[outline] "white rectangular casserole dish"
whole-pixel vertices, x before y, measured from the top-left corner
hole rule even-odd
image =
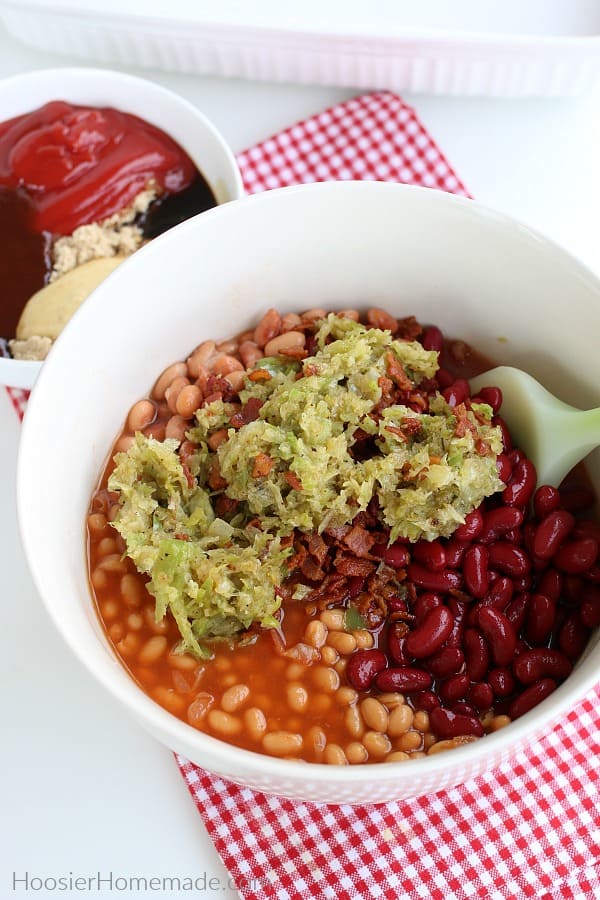
[[[366,5],[363,0],[305,0],[300,4],[287,0],[170,0],[101,0],[0,0],[0,15],[10,33],[28,44],[46,50],[110,64],[156,68],[184,73],[220,75],[281,82],[312,83],[360,89],[381,89],[434,94],[506,96],[564,96],[581,94],[600,84],[600,4],[595,0],[427,0],[380,0]]]

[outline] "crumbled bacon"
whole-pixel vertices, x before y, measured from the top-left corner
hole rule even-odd
[[[320,565],[322,565],[328,555],[329,547],[323,538],[319,534],[313,533],[308,536],[307,545],[308,552],[315,558]]]
[[[323,570],[313,558],[307,554],[306,556],[300,565],[300,570],[303,576],[310,581],[321,581],[326,573]]]
[[[212,374],[208,376],[205,394],[205,405],[210,395],[221,394],[221,398],[226,402],[237,396],[237,392],[232,387],[229,381],[223,376],[216,374]]]
[[[366,577],[373,573],[376,564],[368,560],[355,558],[338,554],[334,561],[334,566],[339,573],[348,576],[359,576]]]
[[[261,452],[255,457],[252,472],[252,478],[266,477],[271,472],[275,460],[267,454]]]
[[[297,476],[291,470],[287,470],[283,476],[292,489],[300,491],[304,490],[303,489],[302,485]]]
[[[491,448],[489,443],[482,439],[477,439],[475,443],[475,449],[478,454],[482,456],[486,456],[491,454]]]
[[[398,327],[394,338],[410,341],[416,340],[423,332],[423,327],[414,316],[410,316],[398,320]]]
[[[224,494],[220,494],[216,499],[215,504],[215,513],[220,518],[228,518],[234,513],[238,505],[239,501],[228,497]]]
[[[468,419],[467,409],[464,403],[456,405],[453,411],[456,421],[454,433],[456,437],[464,437],[468,430],[475,435],[477,430],[473,422]]]
[[[264,402],[258,398],[250,397],[238,412],[231,416],[230,421],[230,425],[234,428],[238,429],[259,418],[260,410]]]
[[[194,487],[196,482],[189,468],[185,462],[182,462],[182,469],[184,474],[186,478],[187,484],[190,489]]]
[[[370,552],[375,542],[375,538],[365,528],[360,525],[353,525],[350,531],[343,537],[343,543],[359,558],[366,558],[370,556]]]
[[[289,348],[281,348],[278,352],[279,355],[284,356],[288,358],[300,360],[305,359],[308,355],[307,350],[303,347],[291,347]]]
[[[385,355],[386,370],[389,376],[392,380],[401,390],[409,391],[414,387],[407,374],[402,364],[398,359],[390,350]]]
[[[249,373],[247,377],[253,382],[265,382],[271,380],[272,376],[266,369],[262,368],[258,368]]]
[[[222,477],[218,458],[215,456],[212,461],[207,476],[207,482],[210,488],[216,491],[223,490],[227,485],[227,481]]]

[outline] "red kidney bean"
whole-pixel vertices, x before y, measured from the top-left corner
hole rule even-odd
[[[476,709],[469,703],[465,700],[459,700],[451,706],[451,711],[456,714],[467,715],[477,717]]]
[[[465,624],[465,618],[467,610],[467,604],[451,596],[446,603],[454,619],[452,629],[446,641],[446,646],[452,648],[460,648],[462,645],[462,641]]]
[[[521,630],[525,621],[530,598],[529,592],[519,592],[509,604],[504,611],[507,618],[513,627],[516,634]]]
[[[595,584],[600,584],[600,564],[596,563],[585,572],[584,575],[585,580],[591,582]]]
[[[584,626],[590,629],[594,629],[600,625],[600,589],[594,586],[586,586],[583,591],[582,597],[583,601],[579,610],[579,617]]]
[[[467,628],[464,633],[463,648],[465,659],[465,666],[466,672],[470,679],[474,681],[481,681],[485,676],[489,667],[489,650],[487,642],[481,633],[472,628]]]
[[[568,676],[572,669],[572,664],[564,653],[557,649],[541,648],[535,648],[522,652],[513,663],[513,670],[516,677],[522,684],[530,685],[546,677],[551,677],[557,680],[562,680]]]
[[[523,541],[523,531],[519,528],[514,528],[516,529],[511,529],[505,532],[503,536],[504,540],[517,545],[522,545]]]
[[[480,629],[490,646],[492,657],[496,665],[500,666],[507,665],[511,662],[514,656],[516,641],[516,635],[511,623],[503,613],[491,607],[487,607],[480,610],[478,617],[478,624]]]
[[[478,399],[482,402],[488,404],[492,409],[493,415],[497,415],[502,404],[503,398],[501,388],[494,386],[489,386],[481,389],[478,393]]]
[[[375,679],[387,666],[387,660],[383,652],[378,649],[369,649],[355,651],[350,657],[346,669],[346,675],[351,686],[359,691],[365,691],[369,689]]]
[[[569,541],[563,544],[554,556],[553,561],[554,565],[561,571],[571,574],[580,574],[591,568],[598,556],[598,542],[592,538],[582,538],[575,540]]]
[[[483,736],[484,730],[482,725],[476,717],[450,711],[441,707],[437,707],[430,712],[430,722],[433,732],[441,739],[448,739],[464,735],[479,737]]]
[[[461,567],[463,558],[467,548],[470,546],[470,542],[459,540],[454,537],[447,541],[445,548],[446,558],[446,565],[451,569],[456,569]]]
[[[533,581],[531,575],[527,575],[520,578],[513,578],[513,585],[516,592],[522,592],[529,591],[532,585]]]
[[[435,653],[442,645],[452,630],[453,618],[448,608],[444,606],[435,606],[426,615],[423,620],[417,627],[410,631],[406,639],[406,650],[412,656],[418,659],[422,659]]]
[[[472,541],[478,538],[483,525],[483,513],[478,509],[476,509],[466,515],[464,523],[457,528],[452,536],[460,541]]]
[[[545,559],[551,559],[571,532],[575,524],[575,519],[573,515],[565,510],[558,509],[552,511],[545,516],[537,527],[533,539],[532,549],[535,556]]]
[[[512,472],[512,466],[510,461],[505,453],[500,453],[496,460],[496,464],[498,476],[503,483],[507,485],[510,479]]]
[[[411,667],[400,667],[396,668],[389,668],[377,675],[375,682],[377,689],[383,692],[392,692],[396,691],[405,692],[413,692],[426,690],[430,688],[432,684],[432,676],[423,670]]]
[[[560,494],[556,487],[548,485],[542,485],[535,492],[533,500],[533,506],[536,517],[541,520],[549,513],[559,508],[561,501]]]
[[[484,598],[484,603],[497,609],[503,612],[512,598],[514,590],[513,583],[509,578],[503,577],[499,577],[494,583]]]
[[[454,408],[458,405],[463,403],[470,397],[470,388],[469,384],[465,379],[459,378],[454,381],[451,385],[442,391],[442,395],[450,407]]]
[[[533,495],[536,486],[537,478],[537,474],[534,466],[528,459],[524,458],[514,465],[513,471],[510,480],[508,484],[502,493],[502,500],[508,506],[526,506]]]
[[[508,427],[504,421],[500,416],[494,416],[492,419],[492,425],[500,428],[502,436],[504,451],[507,455],[512,449],[512,439]]]
[[[508,709],[508,714],[511,719],[516,719],[532,709],[555,690],[556,686],[556,682],[550,678],[544,678],[524,690],[510,705]]]
[[[365,578],[361,576],[351,576],[349,578],[348,591],[350,599],[357,597],[362,591],[364,587],[365,582]],[[388,605],[389,607],[389,600]]]
[[[523,544],[530,555],[533,555],[533,542],[536,530],[536,526],[535,522],[531,521],[525,524],[522,530],[523,540]]]
[[[396,665],[408,665],[410,662],[410,656],[406,650],[406,635],[404,623],[393,623],[388,630],[387,639],[387,654],[391,662]]]
[[[592,490],[586,487],[569,487],[565,488],[560,488],[561,505],[568,511],[576,513],[592,507],[595,502],[595,496]]]
[[[443,348],[443,335],[440,329],[435,326],[429,326],[425,328],[421,338],[421,343],[425,350],[432,351],[441,352]]]
[[[462,585],[462,574],[451,570],[446,570],[439,572],[432,572],[426,567],[419,563],[411,563],[408,568],[408,578],[418,587],[433,591],[447,592],[453,589],[459,589]]]
[[[433,592],[424,592],[417,598],[414,604],[413,610],[415,617],[415,624],[420,625],[431,610],[436,607],[442,605],[442,597],[440,594]]]
[[[503,573],[516,578],[521,577],[528,574],[530,570],[530,559],[523,549],[512,544],[506,541],[498,541],[489,545],[488,549],[489,555],[489,565]]]
[[[405,598],[397,596],[394,596],[387,599],[388,612],[392,613],[395,612],[399,612],[408,613],[408,608],[407,603]]]
[[[565,575],[563,582],[563,596],[562,598],[566,605],[571,606],[579,606],[582,600],[584,581],[581,576],[573,575]]]
[[[587,644],[589,637],[589,631],[583,624],[576,613],[571,613],[565,620],[560,629],[558,639],[558,643],[559,647],[571,661],[575,661],[581,656]]]
[[[478,544],[470,547],[466,552],[463,563],[463,573],[466,589],[473,597],[479,599],[483,597],[487,591],[489,582],[488,569],[488,565],[489,555],[487,549],[483,546]]]
[[[382,544],[375,545],[372,551],[374,555],[381,559],[385,563],[391,567],[396,568],[404,568],[410,563],[410,553],[407,547],[403,543],[396,542],[388,547]]]
[[[469,687],[469,676],[465,673],[460,673],[448,678],[441,683],[438,687],[438,692],[442,701],[451,704],[466,697]]]
[[[511,670],[507,667],[495,667],[489,673],[488,678],[488,682],[492,690],[496,696],[501,698],[509,696],[513,691],[515,687],[515,680]]]
[[[457,647],[443,647],[433,655],[423,661],[423,664],[430,673],[436,678],[446,678],[459,672],[464,664],[464,655],[461,649]]]
[[[524,452],[520,449],[516,448],[511,450],[508,454],[511,463],[514,467],[526,458]]]
[[[530,598],[527,613],[525,627],[525,635],[530,644],[535,645],[540,645],[546,642],[552,630],[554,624],[556,613],[556,603],[548,597],[540,593],[533,593]]]
[[[427,690],[416,693],[414,693],[411,699],[415,709],[419,710],[430,711],[434,708],[440,705],[440,698],[432,691]]]
[[[572,532],[572,536],[575,538],[594,538],[600,545],[600,524],[592,520],[583,519],[576,522],[575,526]]]
[[[448,370],[444,368],[439,368],[436,374],[436,379],[439,386],[440,391],[442,391],[450,386],[454,381],[454,377]]]
[[[523,510],[512,507],[501,506],[486,511],[483,517],[483,526],[479,537],[479,541],[484,544],[489,544],[502,536],[508,531],[519,528],[523,521]]]
[[[543,573],[538,583],[538,592],[547,596],[557,602],[561,594],[563,586],[563,576],[557,570],[550,568]]]
[[[414,560],[423,564],[432,571],[442,571],[446,566],[446,556],[444,548],[439,540],[428,542],[420,539],[412,548],[412,555]]]
[[[468,699],[478,710],[482,711],[490,709],[493,703],[494,697],[494,693],[489,683],[483,682],[478,682],[470,685],[468,693]]]

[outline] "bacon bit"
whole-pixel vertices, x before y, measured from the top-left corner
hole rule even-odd
[[[321,566],[327,557],[329,551],[329,547],[320,534],[309,534],[307,544],[308,552],[314,557]]]
[[[287,549],[293,545],[294,538],[293,534],[291,534],[281,538],[280,545],[281,549]],[[275,592],[277,593],[278,588],[275,588]]]
[[[412,390],[413,384],[408,377],[404,368],[400,361],[395,357],[391,351],[387,351],[385,355],[386,368],[389,375],[393,382],[395,382],[401,390],[408,391]]]
[[[291,347],[289,348],[284,348],[279,350],[278,353],[280,355],[288,358],[300,360],[305,359],[308,355],[307,350],[303,347]]]
[[[482,439],[477,439],[475,443],[475,449],[478,455],[482,456],[486,456],[491,454],[491,448],[488,442]]]
[[[247,375],[248,379],[254,382],[264,382],[268,381],[272,379],[272,375],[265,368],[259,368],[254,370]]]
[[[237,391],[233,389],[229,381],[223,376],[216,374],[211,374],[208,378],[206,388],[206,392],[205,405],[209,396],[215,393],[220,393],[223,400],[227,402],[237,395]]]
[[[251,519],[246,523],[246,528],[254,528],[262,532],[262,523],[259,517],[255,517]]]
[[[414,435],[422,429],[422,423],[420,419],[416,417],[408,416],[404,416],[401,421],[402,429],[406,435]]]
[[[344,576],[336,574],[329,574],[323,579],[322,583],[313,589],[304,599],[306,605],[314,604],[319,608],[325,608],[341,604],[348,595],[348,579]]]
[[[290,573],[296,569],[300,569],[302,565],[307,557],[308,553],[304,545],[300,544],[294,547],[295,551],[294,556],[288,559],[286,564]]]
[[[223,490],[227,485],[227,481],[222,476],[218,459],[215,457],[211,463],[207,478],[207,482],[210,488],[216,491]]]
[[[387,431],[393,434],[397,437],[403,442],[407,442],[407,438],[402,428],[388,424],[386,423],[384,427],[386,431]]]
[[[202,406],[208,406],[210,403],[223,400],[223,393],[219,391],[215,391],[205,396]]]
[[[375,542],[374,538],[366,529],[359,525],[353,525],[350,531],[343,539],[343,543],[359,558],[367,558]]]
[[[240,428],[259,418],[260,410],[264,402],[258,398],[251,398],[241,407],[240,411],[232,415],[230,419],[230,425],[234,428]]]
[[[414,316],[410,316],[398,320],[398,328],[394,337],[409,341],[413,341],[423,333],[423,327]]]
[[[343,525],[339,526],[334,526],[330,527],[325,530],[325,534],[337,541],[343,541],[344,537],[351,529],[352,525]]]
[[[302,373],[299,373],[301,378],[303,374],[306,377],[318,375],[319,371],[318,367],[315,364],[311,363],[304,366]]]
[[[189,541],[190,539],[189,535],[184,533],[179,533],[179,532],[174,534],[174,538],[177,540],[185,541]]]
[[[381,387],[383,395],[391,394],[394,386],[393,381],[385,376],[380,376],[378,379],[378,386]]]
[[[342,556],[338,555],[334,561],[334,566],[339,573],[348,576],[357,576],[366,577],[372,574],[376,569],[375,563],[364,559],[358,559],[347,556]]]
[[[467,413],[467,409],[464,403],[460,403],[454,408],[453,413],[457,420],[454,433],[458,437],[464,437],[468,430],[475,435],[477,433],[475,425],[468,418]]]
[[[415,391],[411,391],[408,397],[408,404],[415,412],[419,413],[428,410],[429,406],[429,402],[427,396],[421,391],[417,390]]]
[[[302,491],[303,487],[301,483],[296,476],[292,471],[289,470],[284,473],[283,477],[291,487],[291,488],[295,490]]]
[[[325,573],[321,567],[309,556],[307,555],[300,566],[300,570],[303,576],[310,581],[314,581],[319,582],[323,580]]]
[[[255,478],[264,477],[268,475],[272,469],[275,461],[267,454],[261,452],[255,457],[252,472],[252,477]]]
[[[429,457],[429,461],[430,465],[437,465],[441,463],[443,458],[437,455],[430,455]]]
[[[228,497],[222,494],[217,497],[215,504],[215,511],[218,517],[222,518],[226,518],[234,513],[238,505],[239,501]]]
[[[185,462],[182,462],[182,469],[186,478],[187,484],[190,489],[195,486],[195,480],[190,470]]]
[[[196,453],[198,445],[186,439],[181,445],[178,452],[181,461],[186,462],[188,458]]]

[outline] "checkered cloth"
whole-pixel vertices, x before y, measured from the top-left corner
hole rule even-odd
[[[454,789],[408,801],[358,807],[301,803],[253,792],[215,777],[177,755],[177,762],[212,839],[241,895],[249,900],[283,900],[373,898],[441,900],[520,900],[577,900],[600,897],[598,794],[600,747],[600,687],[585,698],[560,725],[543,736],[508,764]],[[247,192],[318,180],[361,179],[400,181],[469,195],[413,111],[392,93],[376,93],[346,102],[298,124],[238,156]],[[9,391],[20,416],[28,395],[21,391]]]

